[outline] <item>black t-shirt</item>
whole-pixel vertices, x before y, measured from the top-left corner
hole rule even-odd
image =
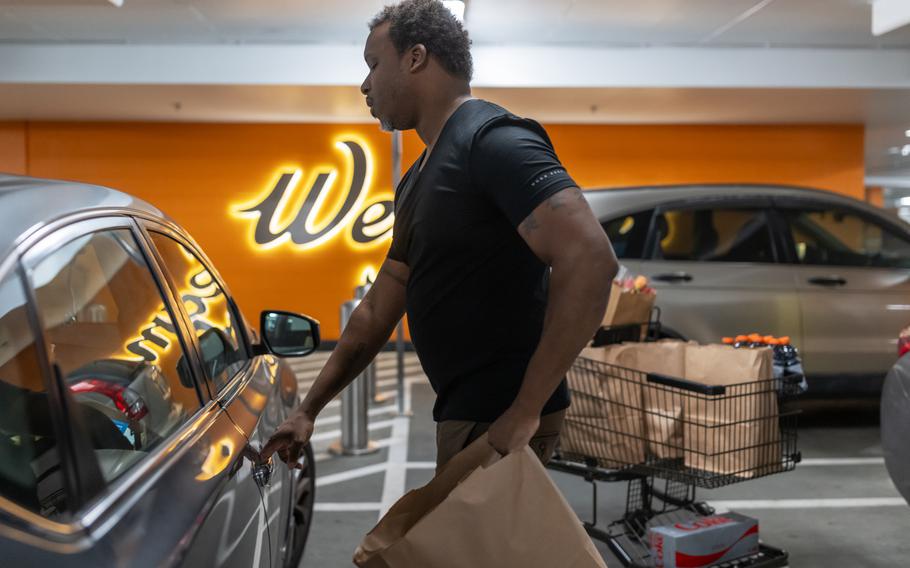
[[[519,224],[542,202],[559,191],[576,185],[561,165],[543,128],[536,122],[515,116],[491,103],[476,98],[463,103],[448,119],[423,169],[418,171],[423,155],[409,169],[396,190],[393,240],[388,257],[410,266],[406,305],[412,341],[437,397],[433,419],[493,422],[511,405],[517,395],[529,361],[540,341],[546,306],[549,268],[532,252],[516,230]],[[544,407],[544,414],[564,409],[570,404],[565,380]]]

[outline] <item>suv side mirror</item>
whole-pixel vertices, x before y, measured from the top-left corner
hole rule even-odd
[[[308,355],[317,349],[320,343],[319,322],[312,318],[290,312],[273,310],[266,310],[261,313],[260,324],[260,332],[262,339],[262,353],[268,352],[281,357],[296,357]]]

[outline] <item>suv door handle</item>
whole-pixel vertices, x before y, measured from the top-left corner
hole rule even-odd
[[[664,282],[688,282],[693,280],[693,278],[690,274],[683,272],[675,272],[673,273],[669,273],[654,275],[652,278],[652,280]]]
[[[842,277],[838,276],[825,276],[821,277],[814,277],[808,279],[808,283],[814,285],[830,287],[838,286],[842,286],[847,284],[847,280]]]

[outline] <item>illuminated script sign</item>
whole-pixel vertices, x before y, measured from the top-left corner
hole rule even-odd
[[[253,228],[253,240],[257,248],[269,249],[290,241],[298,249],[315,248],[344,233],[347,242],[353,249],[370,248],[390,238],[394,218],[393,199],[390,194],[375,196],[367,203],[367,195],[372,184],[372,157],[366,142],[354,136],[343,136],[336,141],[335,148],[343,154],[347,166],[340,177],[338,168],[322,165],[311,168],[302,195],[298,190],[304,172],[298,168],[282,168],[266,193],[259,196],[254,203],[232,207],[234,215],[255,221]],[[333,191],[337,184],[344,193]]]

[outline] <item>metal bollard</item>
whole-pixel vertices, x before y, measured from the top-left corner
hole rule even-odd
[[[395,341],[397,364],[397,382],[398,412],[399,416],[406,416],[411,414],[405,410],[405,378],[404,363],[405,355],[403,322],[399,321],[396,327],[396,337]],[[395,130],[392,134],[392,187],[397,188],[400,183],[402,175],[403,140],[401,131]]]
[[[368,386],[368,400],[373,404],[384,403],[389,398],[386,396],[377,395],[377,387],[376,383],[378,375],[376,367],[376,360],[374,359],[369,363],[364,372]],[[355,300],[362,300],[371,287],[372,283],[368,282],[355,288]]]
[[[336,455],[363,455],[376,452],[380,449],[369,439],[367,406],[369,398],[368,385],[366,373],[361,373],[354,380],[342,393],[341,408],[341,439],[329,447],[329,452]],[[344,303],[341,308],[341,326],[343,330],[346,326],[355,308],[359,304],[359,300],[353,300]]]
[[[411,412],[406,410],[405,401],[405,376],[404,363],[405,353],[404,340],[403,321],[399,321],[396,327],[396,339],[395,343],[396,347],[397,367],[397,382],[398,416],[410,416]]]

